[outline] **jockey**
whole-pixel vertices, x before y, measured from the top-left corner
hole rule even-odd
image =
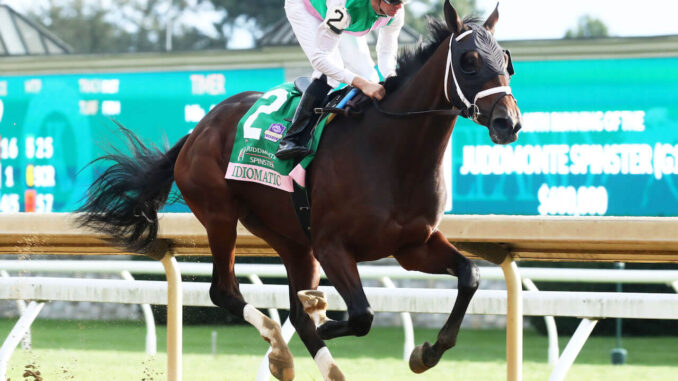
[[[313,81],[303,95],[294,116],[293,121],[279,147],[275,155],[281,159],[302,157],[310,153],[307,143],[310,135],[307,131],[314,114],[313,109],[319,106],[329,91],[340,83],[351,85],[361,90],[365,95],[380,100],[385,96],[385,89],[378,81],[378,75],[374,67],[365,36],[369,31],[380,28],[376,47],[379,69],[384,77],[395,75],[398,36],[404,23],[404,10],[402,10],[402,0],[285,0],[285,11],[296,37],[314,69]]]

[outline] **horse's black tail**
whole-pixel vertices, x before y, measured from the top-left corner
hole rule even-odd
[[[145,145],[134,133],[120,124],[116,123],[124,135],[130,150],[130,155],[123,154],[119,150],[94,160],[90,164],[104,160],[111,160],[114,164],[107,169],[90,185],[84,204],[76,211],[82,213],[78,218],[80,225],[109,234],[113,243],[131,252],[149,253],[157,236],[158,226],[158,211],[167,202],[174,179],[174,166],[181,149],[186,142],[189,135],[185,136],[171,148],[165,152],[160,151],[157,147]]]

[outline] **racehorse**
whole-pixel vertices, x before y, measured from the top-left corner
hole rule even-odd
[[[144,145],[130,131],[126,132],[134,148],[131,156],[118,153],[103,157],[115,161],[92,185],[82,208],[81,224],[109,233],[120,246],[142,253],[152,248],[158,227],[158,210],[165,204],[174,181],[185,201],[206,230],[213,259],[213,272],[209,296],[214,303],[251,323],[272,347],[268,363],[274,377],[287,381],[294,378],[293,361],[278,324],[248,304],[241,295],[234,271],[234,252],[238,220],[254,234],[265,240],[280,256],[288,272],[291,322],[326,380],[344,380],[323,340],[349,335],[367,335],[374,317],[361,283],[356,263],[393,256],[404,269],[436,274],[448,274],[458,277],[458,297],[434,344],[421,344],[411,353],[410,368],[418,374],[435,365],[446,350],[454,347],[463,316],[479,283],[478,268],[445,239],[436,228],[441,219],[446,197],[442,166],[444,153],[459,113],[488,128],[492,142],[505,145],[516,140],[521,116],[509,85],[510,56],[503,52],[492,35],[499,15],[496,8],[484,23],[475,19],[461,20],[453,6],[445,0],[445,23],[432,20],[430,42],[400,56],[398,74],[385,82],[387,97],[377,106],[369,105],[360,118],[338,117],[326,127],[315,159],[307,173],[306,182],[312,202],[310,239],[297,221],[289,193],[259,184],[224,179],[236,132],[236,125],[262,93],[246,92],[229,97],[211,110],[197,125],[194,130],[165,152]],[[319,283],[319,265],[348,306],[348,321],[333,321],[324,316],[325,300],[315,290]]]

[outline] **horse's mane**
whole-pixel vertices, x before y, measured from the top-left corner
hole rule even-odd
[[[396,76],[390,78],[386,81],[385,86],[388,92],[395,90],[408,79],[421,69],[421,68],[435,52],[445,39],[447,39],[452,33],[448,28],[445,22],[434,18],[428,18],[428,25],[429,35],[426,41],[420,40],[415,48],[403,49],[400,53],[397,60],[397,65]],[[463,24],[480,24],[480,18],[469,16],[463,19]]]

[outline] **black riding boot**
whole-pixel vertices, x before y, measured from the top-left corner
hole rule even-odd
[[[282,140],[275,155],[280,159],[287,159],[306,156],[312,151],[308,146],[310,135],[311,122],[315,120],[314,108],[319,107],[329,91],[331,87],[327,84],[324,78],[314,79],[302,96],[294,115],[293,120],[285,136]]]

